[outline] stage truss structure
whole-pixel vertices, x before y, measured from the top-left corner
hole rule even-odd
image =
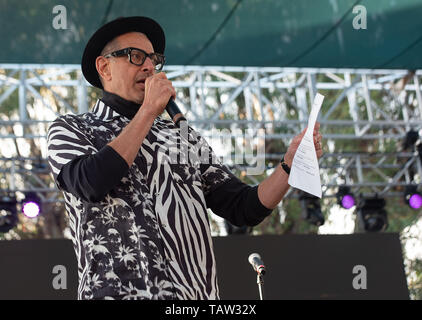
[[[392,70],[256,67],[189,66],[166,66],[164,70],[176,89],[178,103],[192,127],[208,140],[217,129],[219,137],[228,139],[242,149],[242,142],[236,144],[239,138],[244,138],[246,129],[256,142],[255,147],[264,141],[264,153],[256,153],[255,160],[264,157],[267,174],[276,165],[293,137],[305,128],[313,99],[317,91],[325,96],[319,119],[326,146],[323,157],[319,160],[324,197],[334,197],[340,185],[349,185],[355,194],[376,195],[387,197],[403,196],[402,189],[409,184],[419,185],[422,171],[418,149],[413,145],[403,150],[402,143],[410,130],[418,132],[422,127],[422,111],[421,70]],[[0,110],[9,110],[9,116],[2,115],[0,137],[2,144],[2,156],[0,160],[0,181],[3,191],[19,192],[34,191],[46,202],[62,201],[61,194],[52,181],[46,159],[46,133],[51,121],[61,114],[88,112],[99,93],[86,82],[78,65],[48,65],[0,64]],[[244,175],[250,163],[228,162],[228,166]],[[41,151],[36,155],[27,153],[32,143]],[[251,175],[247,177],[251,184],[258,183],[261,177]],[[290,189],[286,197],[297,197],[295,190]]]

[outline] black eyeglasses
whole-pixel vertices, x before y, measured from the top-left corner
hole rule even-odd
[[[105,58],[113,57],[117,57],[125,55],[128,55],[130,63],[139,66],[143,65],[147,57],[149,57],[153,64],[156,71],[161,71],[164,65],[165,61],[165,56],[161,54],[157,53],[151,53],[149,54],[143,50],[137,48],[129,47],[104,55]]]

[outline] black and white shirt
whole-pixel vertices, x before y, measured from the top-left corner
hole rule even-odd
[[[139,151],[134,163],[129,167],[122,157],[106,144],[115,139],[132,118],[140,106],[105,91],[103,98],[97,102],[91,112],[80,115],[64,115],[54,121],[48,131],[48,158],[56,184],[63,192],[70,223],[71,234],[78,262],[79,286],[78,299],[219,299],[216,266],[207,212],[207,208],[236,225],[256,225],[272,212],[258,200],[257,186],[249,186],[243,183],[218,161],[208,144],[191,128],[187,126],[186,135],[170,121],[158,117],[154,122]],[[170,157],[174,150],[181,150],[176,161]]]

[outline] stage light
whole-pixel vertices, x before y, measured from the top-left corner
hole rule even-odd
[[[41,199],[33,192],[29,192],[25,194],[25,199],[21,202],[22,210],[23,214],[27,217],[30,218],[34,218],[36,217],[40,214],[41,210]]]
[[[421,208],[422,204],[422,195],[417,190],[417,186],[415,185],[409,185],[405,187],[404,199],[405,201],[409,206],[409,207],[413,209],[417,209]]]
[[[419,138],[419,134],[417,131],[411,130],[407,132],[404,140],[402,146],[404,151],[407,150],[411,149],[414,150],[414,147],[416,143]]]
[[[310,223],[319,227],[325,223],[325,220],[321,210],[320,200],[318,197],[311,195],[307,193],[301,193],[303,194],[299,197],[302,210],[302,217]]]
[[[417,148],[419,158],[421,163],[422,163],[422,143],[420,143],[416,145],[416,150]]]
[[[357,209],[358,221],[360,228],[366,231],[371,232],[378,232],[383,231],[387,228],[388,224],[387,213],[384,208],[386,203],[384,199],[375,197],[376,198],[364,198],[360,200]]]
[[[0,232],[5,233],[12,229],[17,225],[18,219],[16,205],[16,199],[14,195],[10,194],[11,195],[4,195],[0,197]]]
[[[349,209],[356,205],[354,204],[356,203],[354,195],[351,192],[349,187],[345,186],[340,186],[336,196],[338,204],[342,206],[343,208],[348,209]]]

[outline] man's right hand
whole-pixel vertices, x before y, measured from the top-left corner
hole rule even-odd
[[[171,97],[176,98],[176,93],[171,81],[167,79],[165,73],[161,72],[149,77],[145,80],[145,89],[144,100],[142,106],[143,111],[149,113],[153,115],[154,119],[162,113],[166,109],[167,104]]]
[[[129,167],[131,166],[138,153],[140,148],[154,121],[164,110],[170,98],[176,96],[175,90],[170,80],[169,81],[164,73],[158,73],[145,79],[144,99],[141,107],[135,116],[119,135],[107,144],[111,147],[125,160]]]

